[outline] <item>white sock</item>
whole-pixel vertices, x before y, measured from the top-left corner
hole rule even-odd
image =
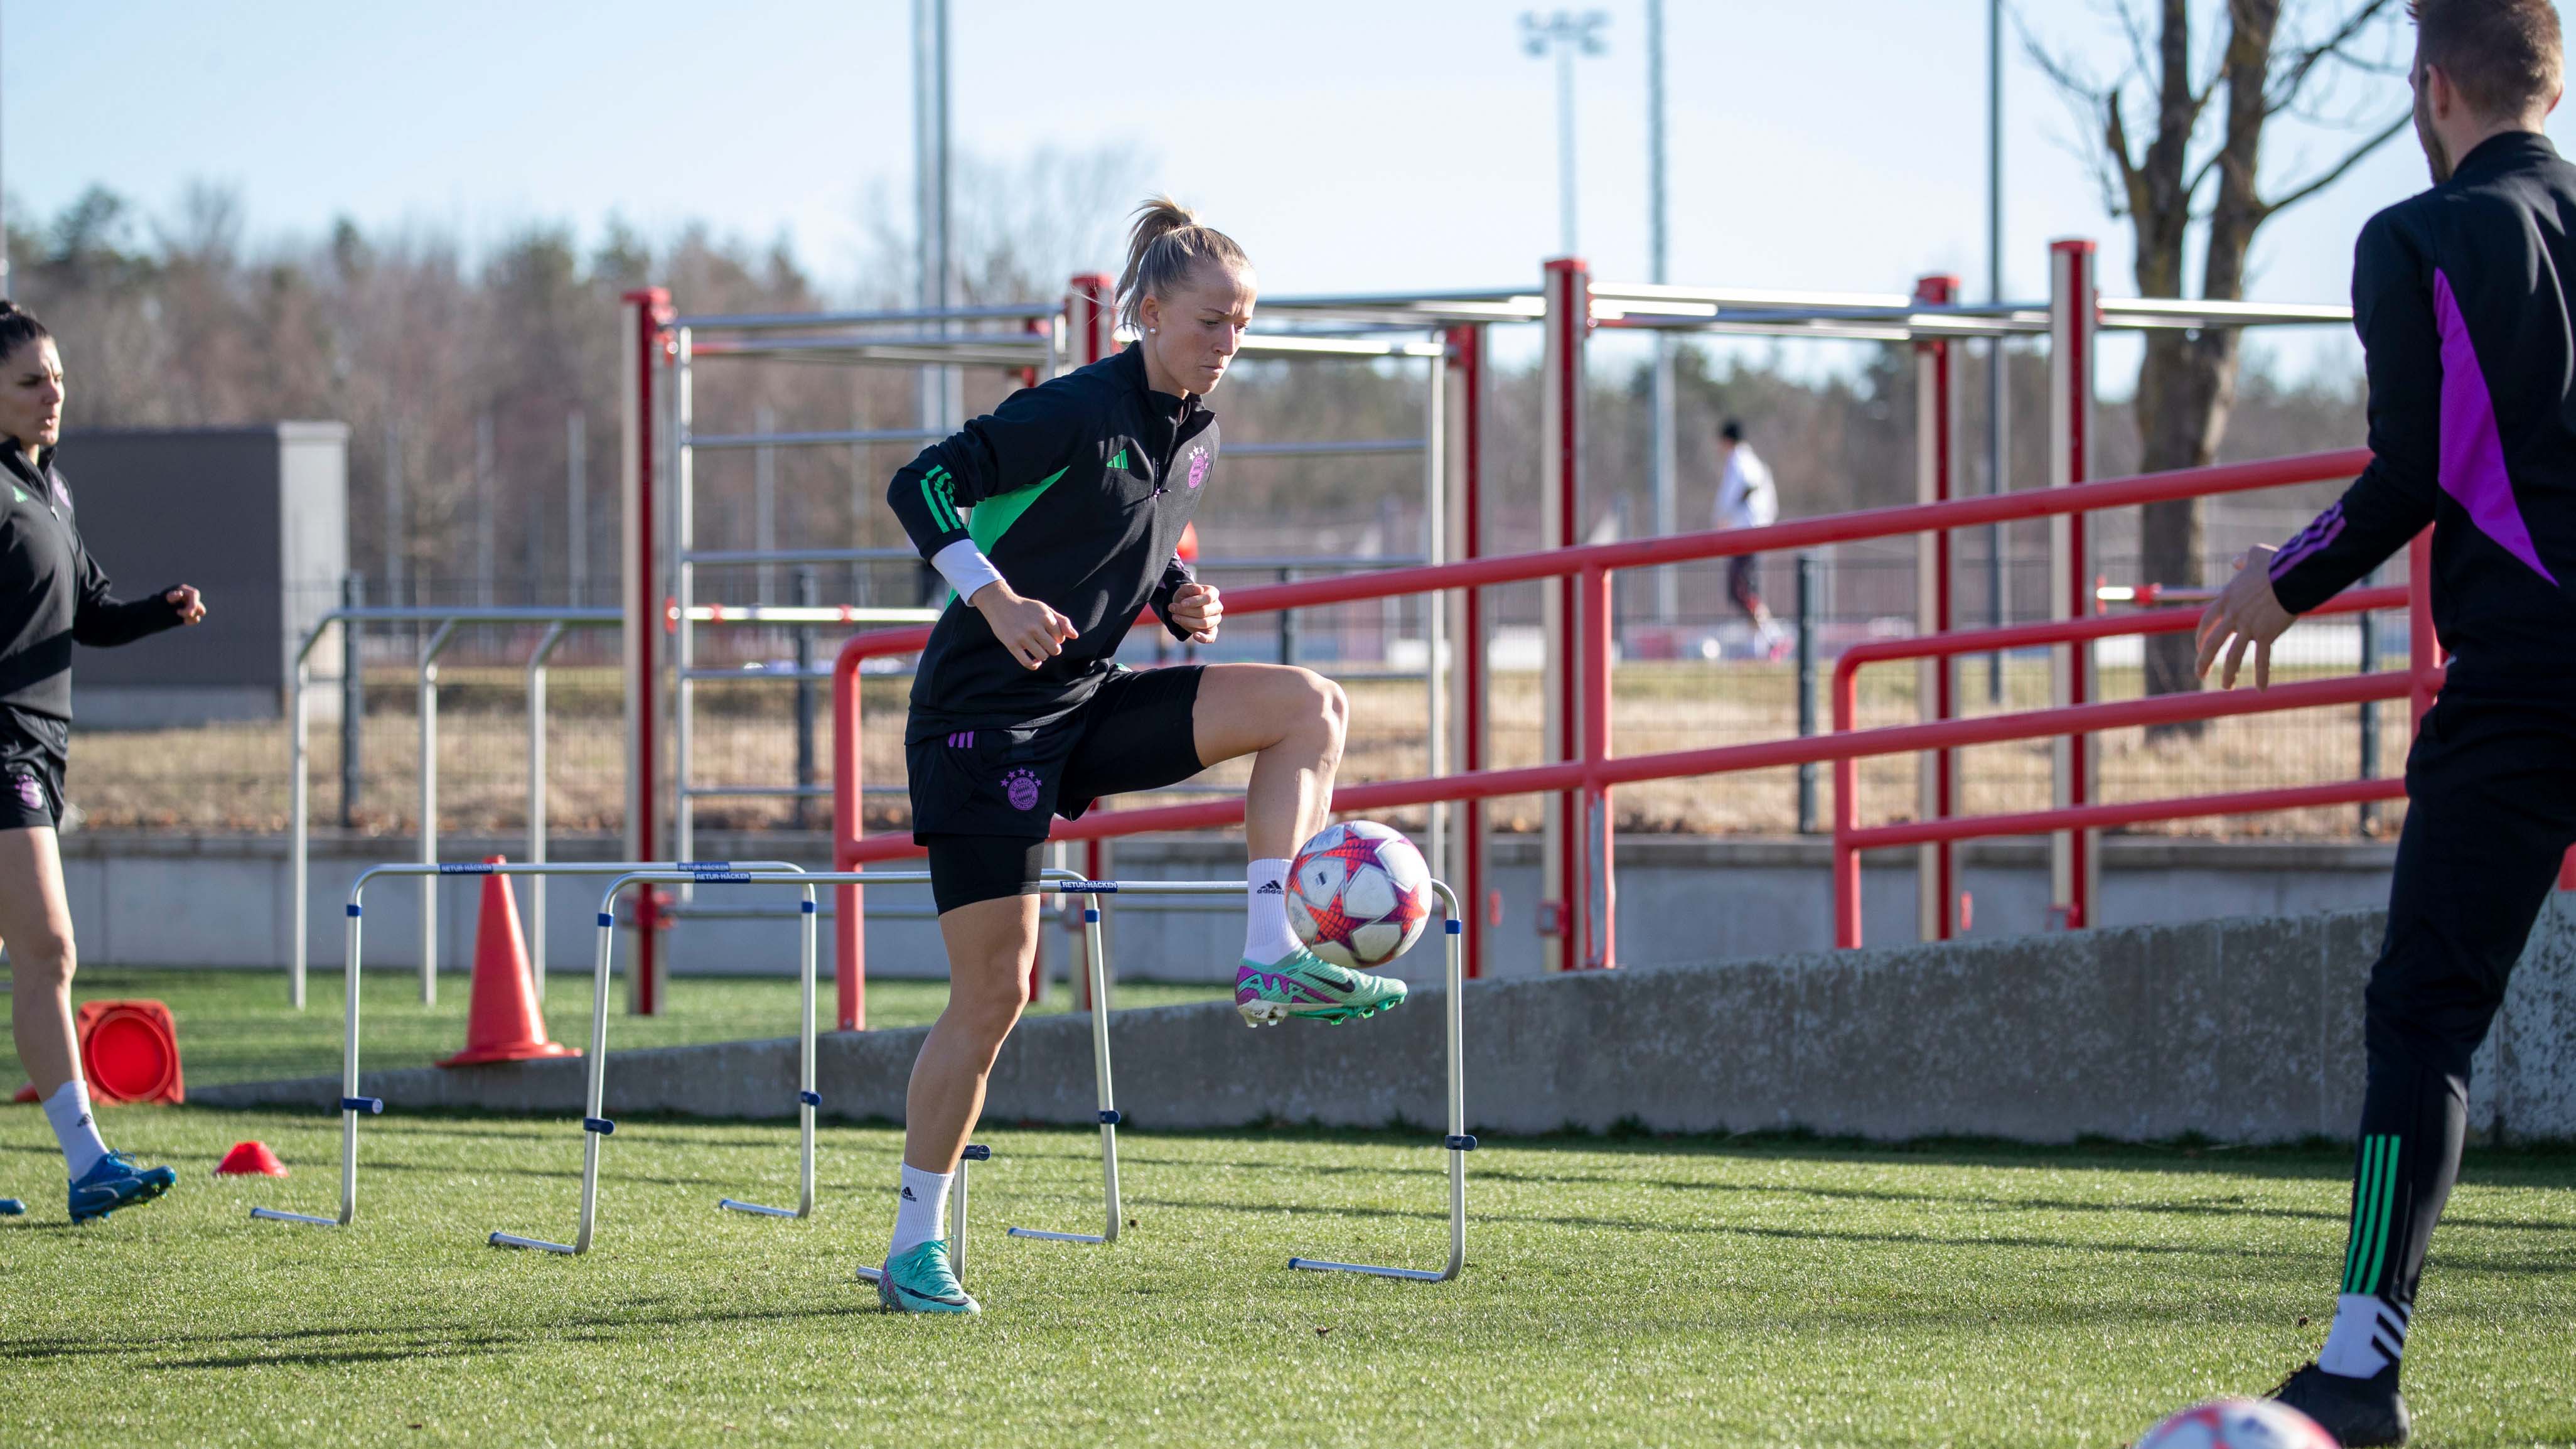
[[[90,1098],[84,1082],[74,1078],[44,1102],[44,1112],[59,1141],[71,1180],[77,1184],[109,1151],[96,1128]]]
[[[2325,1372],[2352,1378],[2369,1378],[2400,1359],[2411,1320],[2411,1310],[2395,1307],[2373,1294],[2343,1294],[2339,1295],[2336,1317],[2317,1362]]]
[[[944,1238],[947,1203],[953,1174],[929,1172],[903,1164],[896,1222],[888,1257],[889,1261],[923,1243]]]
[[[1269,858],[1250,860],[1247,871],[1248,903],[1244,957],[1249,961],[1265,964],[1281,961],[1303,947],[1289,927],[1285,909],[1285,885],[1291,863],[1284,859]]]

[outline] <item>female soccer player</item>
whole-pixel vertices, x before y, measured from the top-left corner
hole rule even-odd
[[[75,524],[72,499],[54,463],[66,386],[57,346],[41,321],[0,300],[0,461],[10,493],[0,510],[0,932],[11,959],[14,1045],[62,1147],[69,1179],[68,1214],[76,1225],[161,1194],[176,1182],[169,1167],[144,1168],[102,1142],[79,1070],[69,996],[76,952],[57,845],[69,738],[71,646],[118,646],[206,616],[197,590],[184,584],[131,603],[112,598],[108,578],[88,554]]]
[[[888,499],[917,547],[956,590],[919,661],[906,739],[915,839],[926,848],[951,975],[950,1002],[925,1041],[911,1077],[897,1223],[878,1290],[895,1311],[974,1313],[940,1237],[946,1195],[998,1050],[1022,1011],[1039,932],[1042,854],[1051,814],[1076,819],[1099,797],[1174,785],[1225,759],[1255,757],[1246,803],[1249,914],[1235,1003],[1253,1026],[1300,1016],[1336,1022],[1399,1005],[1403,983],[1339,969],[1308,954],[1288,928],[1283,905],[1288,856],[1326,821],[1348,708],[1340,688],[1306,669],[1242,663],[1133,671],[1112,663],[1128,627],[1149,604],[1175,637],[1196,644],[1215,639],[1223,613],[1218,589],[1196,582],[1175,554],[1218,456],[1218,427],[1203,400],[1221,381],[1255,308],[1256,276],[1241,247],[1165,197],[1139,207],[1118,292],[1119,320],[1137,339],[1119,354],[1017,394],[896,473]]]

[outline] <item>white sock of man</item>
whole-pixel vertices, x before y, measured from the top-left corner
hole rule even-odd
[[[109,1151],[96,1128],[90,1098],[84,1082],[74,1078],[44,1101],[44,1112],[60,1143],[70,1179],[77,1184]]]
[[[1283,960],[1303,947],[1288,925],[1285,907],[1285,886],[1291,863],[1283,858],[1252,859],[1247,868],[1248,902],[1244,959],[1263,965]]]
[[[902,1167],[896,1224],[888,1256],[890,1261],[928,1241],[944,1238],[947,1201],[954,1173],[932,1173],[905,1163]]]
[[[2339,1294],[2336,1317],[2317,1362],[2327,1373],[2356,1378],[2370,1378],[2401,1358],[2411,1318],[2411,1311],[2394,1307],[2375,1294]]]

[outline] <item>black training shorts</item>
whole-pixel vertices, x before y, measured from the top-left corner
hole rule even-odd
[[[0,714],[0,830],[59,826],[63,810],[64,764],[63,754],[49,742],[27,729],[12,727],[5,714]]]
[[[1165,788],[1201,773],[1194,737],[1194,707],[1204,667],[1191,665],[1144,670],[1114,669],[1084,705],[1061,719],[1036,727],[965,730],[907,740],[907,760],[915,841],[929,848],[934,897],[940,913],[983,900],[1040,892],[1043,849],[1052,816],[1076,820],[1100,797]]]

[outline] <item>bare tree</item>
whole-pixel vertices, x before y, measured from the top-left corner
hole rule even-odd
[[[2196,6],[2189,0],[2107,0],[2106,11],[2125,39],[2129,63],[2115,79],[2099,82],[2073,57],[2023,30],[2026,50],[2077,112],[2109,214],[2130,220],[2135,238],[2135,283],[2143,297],[2184,297],[2190,242],[2201,240],[2200,293],[2207,300],[2242,300],[2253,238],[2270,218],[2327,188],[2408,124],[2411,103],[2375,85],[2357,102],[2340,93],[2352,85],[2404,75],[2402,10],[2395,0],[2227,0]],[[2203,467],[2214,461],[2236,397],[2241,335],[2239,328],[2150,331],[2134,399],[2144,469]],[[2171,585],[2201,582],[2204,527],[2198,499],[2149,505],[2140,511],[2141,567],[2147,579]],[[2266,126],[2283,117],[2361,137],[2335,160],[2267,190],[2260,171]],[[2147,641],[2146,689],[2155,694],[2197,689],[2190,636],[2172,635]],[[2142,136],[2131,124],[2133,104],[2148,113]]]

